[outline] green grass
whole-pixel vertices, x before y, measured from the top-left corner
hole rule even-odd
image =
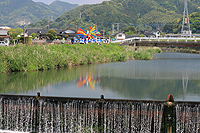
[[[125,61],[128,59],[137,59],[148,60],[152,58],[154,52],[162,52],[157,49],[151,49],[139,50],[135,52],[132,47],[128,46],[120,46],[117,44],[103,44],[100,46],[97,44],[86,44],[88,45],[80,44],[71,45],[67,44],[63,44],[59,45],[21,45],[5,47],[0,47],[0,72],[13,71],[24,71],[43,70],[59,68],[79,65],[108,62],[115,61]]]

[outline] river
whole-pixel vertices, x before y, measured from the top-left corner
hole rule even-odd
[[[175,101],[200,101],[200,55],[196,54],[180,53],[155,53],[153,59],[154,60],[143,61],[145,60],[129,60],[125,62],[114,62],[102,64],[88,65],[52,70],[44,71],[18,72],[9,74],[1,73],[0,90],[1,94],[33,95],[36,95],[39,91],[42,96],[70,97],[85,98],[100,98],[100,95],[104,95],[105,99],[120,99],[143,100],[165,100],[168,94],[172,94]]]

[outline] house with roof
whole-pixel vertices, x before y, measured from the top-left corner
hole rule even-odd
[[[116,40],[122,40],[126,39],[126,34],[122,32],[118,32],[120,33],[117,33],[114,35]]]
[[[8,30],[12,28],[6,26],[2,26],[1,25],[0,30]]]
[[[31,36],[32,33],[34,33],[38,34],[38,31],[42,29],[32,28],[29,29],[28,27],[25,31],[25,36]]]
[[[76,31],[68,28],[69,29],[63,30],[60,32],[60,35],[64,37],[65,36],[67,35],[69,37],[75,37],[76,33]]]
[[[158,30],[151,30],[149,31],[145,31],[144,33],[145,37],[151,37],[149,38],[153,37],[151,38],[156,37],[156,38],[160,37],[160,31]]]
[[[46,37],[47,32],[51,29],[37,29],[31,28],[33,29],[26,29],[25,32],[25,36],[31,36],[32,33],[36,33],[38,36],[38,38],[43,39],[47,39],[47,35]],[[56,32],[58,37],[59,36],[62,38],[66,36],[70,37],[74,37],[76,35],[76,31],[68,28],[69,29],[62,30],[64,29],[54,29]]]
[[[113,36],[115,36],[115,40],[122,40],[130,38],[139,37],[141,36],[137,35],[126,35],[125,33],[121,32],[117,33]]]
[[[4,41],[9,44],[10,42],[10,35],[8,35],[8,29],[4,30],[0,29],[0,41]]]

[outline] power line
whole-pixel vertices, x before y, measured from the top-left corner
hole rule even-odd
[[[149,24],[151,23],[147,24],[142,24],[128,23],[119,23],[105,22],[98,22],[101,23],[110,24],[114,24],[118,25],[116,24],[124,25],[122,24],[131,25],[137,25],[135,26],[140,25],[146,25],[153,26],[157,26],[160,25],[158,26],[165,25],[182,25],[182,23],[174,23],[160,24],[162,23],[158,24]],[[192,24],[200,24],[200,22],[196,22],[194,23],[189,23]]]

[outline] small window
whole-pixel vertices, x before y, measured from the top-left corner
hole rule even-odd
[[[119,34],[118,37],[122,37],[122,34]]]

